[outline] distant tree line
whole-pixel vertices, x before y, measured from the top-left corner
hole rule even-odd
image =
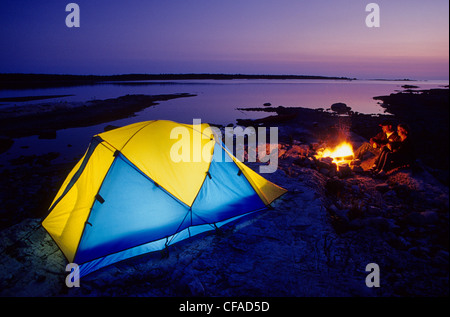
[[[355,78],[339,77],[314,76],[306,75],[257,75],[235,74],[134,74],[112,75],[75,75],[53,74],[35,74],[13,73],[4,73],[0,75],[0,89],[15,89],[36,88],[93,85],[110,81],[134,81],[157,80],[221,80],[244,79],[319,79],[348,80],[355,80]]]

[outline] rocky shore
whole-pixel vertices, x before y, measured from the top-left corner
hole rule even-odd
[[[156,95],[151,96],[145,95],[128,95],[117,98],[102,100],[95,100],[84,102],[75,103],[71,102],[34,104],[26,106],[2,108],[0,111],[0,136],[12,138],[22,137],[31,135],[54,134],[56,130],[77,127],[84,127],[102,123],[105,123],[119,119],[132,116],[137,112],[154,105],[161,101],[179,98],[191,97],[196,95],[184,94]]]
[[[356,147],[378,131],[383,116],[370,116],[347,111],[347,115],[338,115],[335,111],[263,106],[249,111],[266,111],[270,115],[263,119],[237,122],[247,126],[279,126],[278,171],[263,176],[286,188],[289,192],[273,203],[274,208],[231,224],[219,232],[211,232],[171,247],[169,257],[163,259],[159,253],[150,254],[116,264],[94,273],[81,280],[81,288],[66,288],[65,258],[38,223],[72,164],[55,165],[50,162],[59,153],[49,153],[44,157],[35,156],[12,162],[12,168],[1,170],[2,229],[0,233],[0,296],[149,296],[153,297],[186,296],[261,296],[276,297],[331,296],[433,297],[448,296],[449,268],[449,208],[448,185],[435,171],[449,171],[445,161],[431,167],[419,158],[414,168],[394,170],[383,179],[374,178],[365,170],[373,158],[342,172],[316,158],[317,151],[326,146],[331,146],[344,139],[349,141]],[[409,103],[406,118],[399,109],[385,115],[399,122],[410,122],[416,136],[420,133],[412,119],[426,109],[423,102]],[[369,289],[365,283],[367,263],[378,263],[381,273],[381,287]],[[424,95],[411,92],[411,96],[382,96],[386,109],[400,108],[393,98],[413,98]],[[434,127],[448,135],[448,126]],[[260,162],[247,164],[256,170]],[[448,88],[441,97],[448,101]],[[435,98],[441,91],[431,93],[429,98]]]

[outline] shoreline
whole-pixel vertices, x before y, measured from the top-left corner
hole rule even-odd
[[[419,156],[429,165],[434,168],[448,170],[449,146],[448,132],[449,128],[449,88],[435,88],[427,90],[407,90],[384,96],[376,96],[372,99],[381,101],[380,106],[385,109],[385,114],[365,114],[354,112],[344,104],[337,103],[326,109],[312,109],[300,107],[271,107],[266,105],[255,108],[236,108],[242,111],[255,111],[269,113],[267,117],[256,119],[236,119],[235,124],[244,126],[267,125],[277,126],[282,130],[280,136],[283,141],[297,137],[312,142],[323,141],[336,142],[340,139],[352,136],[356,144],[369,139],[379,131],[379,123],[385,118],[393,119],[395,124],[406,123],[410,125],[417,146],[420,150]],[[116,98],[83,102],[45,102],[17,107],[13,106],[0,109],[0,155],[11,147],[14,138],[37,135],[43,138],[55,138],[57,130],[69,128],[85,127],[134,116],[136,112],[155,105],[160,101],[197,96],[193,94],[184,93],[180,94],[152,95],[127,95]],[[431,148],[422,151],[424,144],[428,144]]]
[[[11,107],[0,109],[0,137],[13,138],[45,134],[55,134],[57,130],[70,128],[85,127],[97,124],[105,123],[124,118],[133,116],[138,112],[148,107],[155,106],[161,101],[196,96],[192,94],[183,93],[179,94],[155,95],[126,95],[121,97],[102,100],[95,100],[83,102],[44,103],[38,104],[26,105],[19,107]]]
[[[266,125],[279,127],[279,166],[275,173],[262,175],[271,181],[285,188],[289,191],[273,204],[273,209],[230,224],[221,236],[211,233],[171,246],[170,257],[162,260],[157,252],[120,262],[93,273],[82,280],[82,287],[69,289],[65,285],[65,257],[40,225],[39,219],[45,216],[52,199],[76,161],[56,165],[52,161],[60,153],[49,153],[39,156],[32,155],[15,161],[10,168],[0,167],[0,199],[2,203],[0,222],[0,246],[3,256],[0,261],[0,295],[7,296],[183,296],[273,296],[386,296],[448,296],[448,187],[439,182],[426,170],[403,170],[390,175],[385,180],[375,179],[363,172],[354,170],[344,176],[335,175],[311,159],[320,142],[332,142],[342,137],[350,138],[355,145],[379,130],[378,124],[384,117],[353,113],[341,116],[334,112],[304,108],[252,108],[269,113],[266,118],[239,122],[248,125]],[[371,290],[365,286],[363,272],[366,264],[375,261],[382,269],[383,287]],[[82,117],[87,115],[85,107],[76,107]],[[259,163],[245,163],[256,170]],[[415,113],[408,109],[410,116]],[[111,100],[103,106],[111,105]]]
[[[65,95],[44,95],[34,96],[14,97],[10,97],[0,98],[0,104],[6,102],[19,102],[32,101],[50,99],[59,98],[73,96],[75,95],[71,94],[67,94]]]

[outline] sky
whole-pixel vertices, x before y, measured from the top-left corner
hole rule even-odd
[[[380,9],[380,26],[369,28],[366,24],[368,0],[186,0],[75,0],[80,9],[80,27],[67,28],[65,21],[69,12],[65,11],[68,0],[2,0],[0,6],[0,73],[96,74],[105,75],[136,73],[160,74],[165,73],[287,74],[355,77],[361,79],[385,78],[390,79],[449,79],[449,0],[374,0]]]

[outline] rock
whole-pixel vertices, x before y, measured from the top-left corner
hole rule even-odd
[[[323,163],[328,165],[328,166],[332,164],[333,160],[331,157],[323,157],[319,159],[318,162]]]
[[[392,199],[396,198],[396,192],[394,190],[390,190],[386,192],[383,195],[385,199]]]
[[[349,210],[347,209],[342,210],[338,209],[336,209],[335,213],[338,217],[342,218],[346,221],[348,222],[349,221],[348,214]]]
[[[406,223],[414,225],[419,225],[423,224],[424,220],[424,216],[421,213],[417,212],[413,212],[409,214],[404,219]]]
[[[38,139],[56,139],[57,136],[56,131],[57,130],[45,130],[41,131],[38,137]]]
[[[329,169],[327,170],[335,169],[335,164],[332,163],[332,159],[328,160],[328,158],[322,158],[318,160],[316,160],[316,165],[319,170],[322,168]]]
[[[335,204],[331,204],[329,207],[329,208],[332,212],[337,213],[339,209],[337,208]]]
[[[398,185],[393,187],[393,189],[398,197],[401,198],[407,198],[410,196],[411,190],[407,185],[401,184],[403,185]]]
[[[405,84],[407,85],[403,85],[400,87],[407,89],[411,89],[418,88],[420,87],[415,85],[411,85]]]
[[[267,102],[268,103],[264,103],[263,106],[268,107],[272,106],[271,105],[271,103]]]
[[[421,212],[420,214],[422,217],[424,223],[429,224],[434,224],[438,222],[439,221],[439,217],[437,213],[434,211],[423,211],[425,212]]]
[[[332,178],[332,177],[336,176],[336,170],[337,169],[333,168],[329,170],[328,177]]]
[[[335,112],[340,114],[344,114],[348,113],[351,109],[352,108],[348,106],[344,103],[338,102],[340,103],[335,103],[331,105],[331,110]]]
[[[349,224],[349,227],[354,230],[361,229],[365,225],[364,221],[360,218],[356,218],[356,219],[351,220]]]
[[[383,232],[387,232],[391,231],[392,227],[393,227],[389,221],[388,219],[378,216],[380,217],[358,218],[354,219],[350,222],[350,226],[354,229],[368,228],[372,228],[378,231]]]
[[[393,235],[388,239],[388,243],[393,247],[398,250],[404,250],[402,251],[408,250],[408,249],[410,246],[410,244],[404,237],[400,236]]]
[[[361,166],[357,165],[352,165],[352,167],[351,168],[354,173],[363,173],[364,171],[364,170]]]
[[[328,179],[325,185],[325,188],[326,190],[329,194],[337,196],[338,194],[344,190],[345,186],[344,182],[336,179]]]
[[[255,266],[255,262],[251,260],[246,260],[248,261],[242,261],[238,263],[233,263],[229,266],[229,270],[232,272],[237,273],[247,273],[253,271]]]
[[[298,157],[300,158],[295,159],[292,163],[299,166],[309,166],[309,160],[308,160],[303,156]]]
[[[351,186],[352,192],[353,192],[357,194],[361,193],[360,192],[360,189],[358,185],[353,185]]]
[[[329,170],[326,168],[320,168],[319,172],[324,175],[327,176],[329,176]]]
[[[449,263],[449,252],[448,252],[444,250],[440,250],[438,251],[437,251],[433,259],[435,264],[442,265],[442,266],[447,268]]]
[[[381,212],[381,209],[377,207],[373,206],[372,207],[371,205],[366,208],[366,213],[371,216],[379,216]]]
[[[383,184],[379,184],[375,186],[375,189],[380,192],[382,193],[386,193],[390,188],[388,184],[386,183],[381,183]]]
[[[303,157],[306,153],[305,149],[299,145],[293,145],[291,148],[284,153],[285,157],[294,157],[296,158],[303,154]]]
[[[390,230],[391,226],[388,220],[389,219],[387,219],[383,217],[375,217],[371,218],[367,218],[367,225],[376,229],[380,231],[385,232]]]
[[[356,166],[360,166],[362,162],[360,159],[356,159],[356,158],[352,160],[351,159],[350,163],[349,163],[351,167]]]
[[[339,178],[345,178],[351,175],[352,173],[352,171],[348,164],[343,163],[345,164],[339,164],[339,169],[338,174]]]
[[[22,165],[29,164],[31,165],[34,161],[36,157],[36,155],[29,156],[25,156],[21,155],[21,156],[10,160],[10,163],[13,165]]]
[[[185,289],[188,293],[189,294],[193,296],[202,296],[205,294],[205,290],[200,280],[197,278],[195,273],[193,272],[188,271],[186,274],[181,277],[180,284],[183,288],[183,285]]]
[[[112,130],[119,128],[119,126],[111,125],[106,125],[104,128],[104,132]]]
[[[286,152],[286,150],[284,149],[279,149],[278,152],[278,156],[279,158],[283,156]]]
[[[424,247],[418,246],[414,246],[409,249],[408,252],[415,256],[419,258],[424,258],[422,257],[426,256],[429,251],[430,250]]]
[[[13,139],[4,137],[0,137],[0,154],[7,151],[13,145],[14,141]]]

